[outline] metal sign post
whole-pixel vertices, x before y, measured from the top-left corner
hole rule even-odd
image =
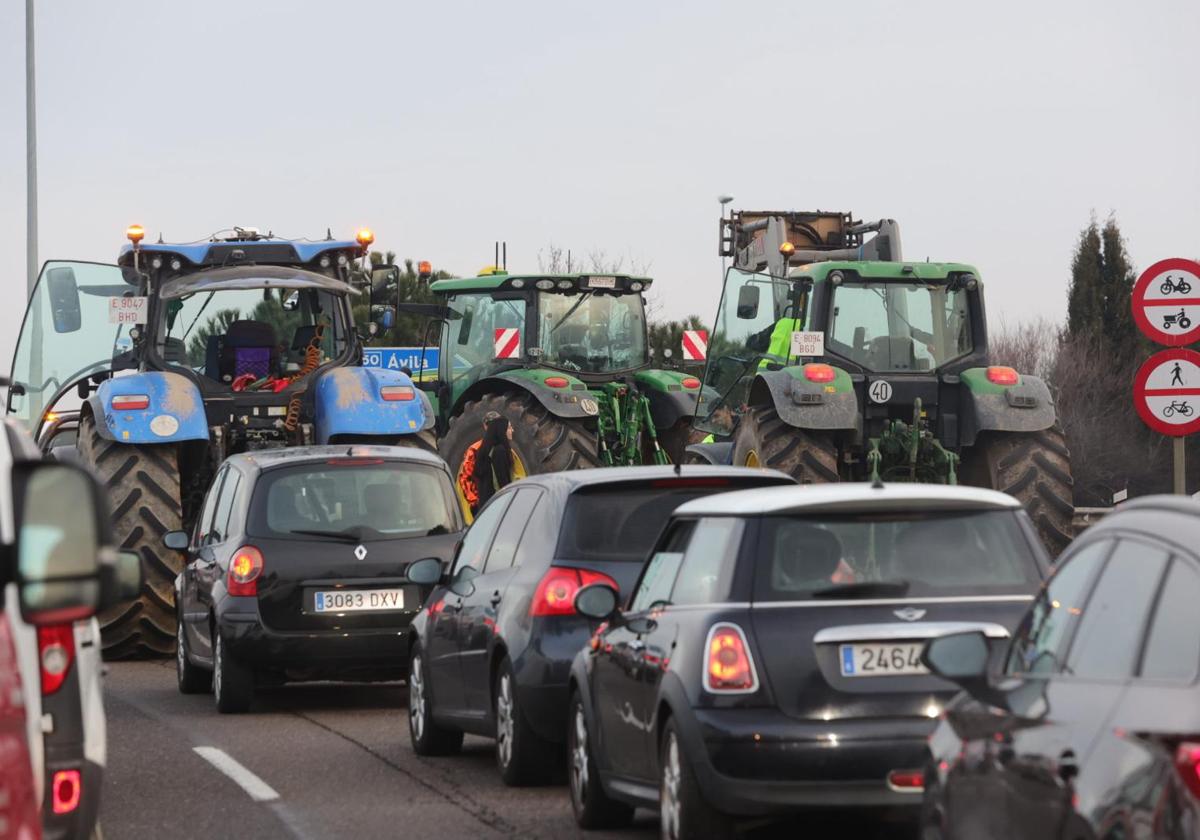
[[[1178,495],[1187,495],[1186,483],[1185,444],[1185,438],[1181,437],[1176,437],[1173,443],[1174,450],[1173,451],[1174,487],[1173,492]]]

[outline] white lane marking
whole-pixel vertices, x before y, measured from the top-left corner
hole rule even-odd
[[[265,802],[279,799],[279,794],[262,779],[219,748],[204,746],[193,747],[195,752],[236,783],[256,802]]]

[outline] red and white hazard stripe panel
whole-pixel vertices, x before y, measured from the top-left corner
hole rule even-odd
[[[696,361],[702,361],[706,359],[707,351],[708,335],[706,330],[684,330],[682,341],[683,360]]]
[[[520,357],[520,331],[516,328],[496,328],[494,332],[495,359],[516,359]]]

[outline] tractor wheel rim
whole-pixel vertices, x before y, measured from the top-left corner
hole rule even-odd
[[[513,749],[512,741],[514,733],[513,706],[511,680],[507,673],[501,676],[498,688],[496,705],[497,725],[497,752],[502,767],[508,767],[512,759]]]
[[[744,460],[744,466],[752,468],[757,468],[761,467],[761,463],[756,451],[753,449],[746,453]]]
[[[413,660],[409,678],[409,721],[413,736],[416,740],[420,740],[423,734],[425,725],[426,706],[421,656],[417,655]]]
[[[678,743],[674,733],[669,733],[666,746],[662,774],[661,808],[660,813],[663,840],[673,840],[680,835],[680,812],[679,793],[681,769]]]
[[[588,779],[588,740],[585,717],[582,705],[578,705],[575,709],[573,731],[573,747],[571,751],[572,769],[571,780],[573,793],[580,808],[586,803]]]

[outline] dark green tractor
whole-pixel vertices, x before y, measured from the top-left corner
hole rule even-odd
[[[864,226],[843,213],[736,212],[722,222],[722,254],[732,257],[711,339],[696,426],[710,434],[706,443],[688,448],[688,460],[776,468],[808,483],[850,480],[917,481],[970,485],[1001,490],[1022,500],[1052,555],[1070,541],[1073,509],[1069,455],[1048,387],[1041,378],[989,363],[982,280],[973,266],[956,263],[909,263],[901,260],[898,225],[889,219]]]
[[[684,372],[651,368],[643,294],[653,281],[624,275],[512,275],[497,271],[472,278],[436,280],[430,287],[440,301],[437,305],[401,304],[401,310],[433,316],[440,324],[436,381],[428,374],[418,378],[420,387],[433,396],[438,418],[439,450],[455,472],[465,508],[473,502],[469,467],[483,434],[485,417],[493,410],[507,417],[513,430],[514,473],[522,475],[589,467],[679,462],[689,437],[700,381]]]

